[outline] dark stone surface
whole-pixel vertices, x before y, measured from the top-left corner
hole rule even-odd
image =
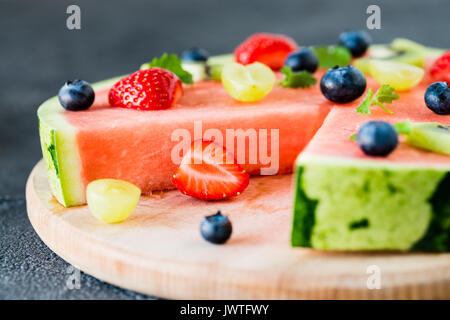
[[[450,40],[448,36],[450,4],[448,0],[418,0],[398,1],[350,0],[276,1],[208,0],[124,1],[112,0],[106,1],[70,0],[50,1],[1,0],[0,6],[0,298],[37,299],[117,299],[140,299],[145,297],[101,282],[83,274],[80,290],[68,290],[65,285],[67,264],[49,250],[35,234],[27,218],[24,200],[24,188],[27,176],[36,162],[41,158],[38,136],[36,114],[37,106],[46,99],[56,94],[60,86],[68,79],[79,78],[92,82],[133,71],[142,63],[163,52],[178,53],[188,47],[202,46],[213,54],[229,52],[250,33],[260,31],[284,33],[293,37],[302,45],[335,43],[341,30],[365,28],[366,9],[369,4],[380,4],[382,29],[369,31],[375,42],[388,42],[399,36],[410,38],[430,46],[450,48]],[[68,31],[65,24],[67,5],[77,3],[82,11],[82,30]]]

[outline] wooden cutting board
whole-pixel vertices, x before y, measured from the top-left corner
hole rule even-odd
[[[47,181],[44,164],[41,160],[30,174],[26,189],[28,216],[34,228],[44,242],[63,259],[92,276],[121,287],[160,297],[188,299],[370,299],[374,298],[401,299],[415,299],[450,298],[450,254],[392,253],[349,253],[321,252],[307,249],[291,248],[289,244],[292,200],[292,175],[252,178],[248,188],[239,198],[217,202],[204,202],[187,197],[177,191],[157,192],[150,196],[142,197],[136,211],[123,223],[110,225],[97,221],[86,206],[64,208],[52,197]],[[231,218],[233,226],[232,238],[224,245],[214,245],[203,240],[199,232],[199,226],[203,216],[215,213],[219,209]],[[375,285],[379,274],[381,289],[368,289],[367,282]]]

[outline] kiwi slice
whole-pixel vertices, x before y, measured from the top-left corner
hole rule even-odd
[[[423,68],[427,52],[427,48],[417,43],[407,39],[398,38],[393,40],[390,45],[374,45],[369,48],[369,58],[361,58],[355,60],[354,65],[364,73],[369,75],[369,65],[371,60],[383,60],[395,62],[399,62],[408,64]]]
[[[232,54],[226,54],[222,55],[219,55],[210,57],[206,62],[206,69],[207,73],[211,79],[217,81],[221,81],[221,74],[223,65],[229,62],[233,62],[234,60],[234,55]]]
[[[450,126],[443,124],[435,122],[419,122],[415,123],[411,123],[411,130],[410,134],[406,135],[406,143],[410,144],[410,145],[428,150],[438,153],[450,155]]]

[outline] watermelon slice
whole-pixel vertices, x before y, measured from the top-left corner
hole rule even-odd
[[[220,82],[205,81],[184,87],[184,94],[177,105],[167,110],[145,112],[110,107],[107,98],[108,90],[119,78],[115,78],[93,85],[96,95],[95,103],[88,110],[75,112],[65,111],[59,104],[57,98],[53,98],[42,104],[38,111],[42,149],[48,172],[51,189],[60,203],[67,207],[85,204],[85,188],[90,181],[103,178],[110,178],[126,180],[138,186],[145,195],[153,191],[174,188],[171,179],[179,164],[172,161],[171,154],[179,142],[172,139],[172,134],[178,130],[187,130],[195,140],[194,127],[196,121],[201,121],[202,130],[204,134],[209,129],[216,129],[221,132],[225,142],[228,129],[241,130],[234,138],[234,149],[235,156],[239,143],[238,135],[242,136],[256,134],[257,142],[261,142],[260,135],[268,134],[267,144],[268,154],[270,154],[271,144],[275,146],[277,137],[271,135],[271,129],[278,130],[279,150],[279,166],[275,173],[290,173],[293,169],[293,164],[297,156],[311,139],[332,107],[331,103],[327,102],[319,90],[318,86],[308,89],[298,90],[277,87],[267,96],[256,103],[244,103],[233,100],[226,92]],[[249,143],[250,138],[245,139],[245,156],[240,163],[249,174],[260,174],[262,168],[268,168],[272,166],[258,155],[261,151],[257,144]],[[257,155],[256,162],[250,155]]]

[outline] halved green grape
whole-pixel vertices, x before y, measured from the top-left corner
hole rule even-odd
[[[358,58],[360,59],[355,59],[353,65],[366,75],[370,75],[370,71],[369,68],[370,62],[374,59],[370,58]]]
[[[141,192],[139,188],[133,184],[122,180],[112,179],[100,179],[89,183],[86,190],[87,203],[90,210],[95,217],[100,220],[107,223],[115,223],[123,221],[133,212],[137,205]]]
[[[224,65],[221,76],[223,85],[226,91],[236,100],[246,102],[253,102],[261,99],[271,91],[275,83],[276,79],[274,72],[267,66],[258,62],[253,63],[245,66],[234,62]]]
[[[407,143],[413,146],[429,150],[434,152],[443,154],[450,155],[450,126],[435,122],[421,122],[417,123],[410,123],[411,130],[410,134],[406,135],[406,143]]]
[[[428,56],[437,49],[424,47],[423,45],[404,38],[397,38],[392,41],[390,45],[383,44],[371,45],[369,49],[369,57],[360,58],[354,61],[354,65],[364,73],[366,74],[370,74],[369,69],[369,63],[374,60],[388,61],[404,63],[423,68],[427,56]]]
[[[395,90],[402,91],[408,90],[417,85],[422,79],[424,75],[424,70],[418,67],[403,63],[387,61],[372,60],[369,65],[369,69],[370,73],[375,79],[378,83],[383,84],[387,84],[394,88]]]

